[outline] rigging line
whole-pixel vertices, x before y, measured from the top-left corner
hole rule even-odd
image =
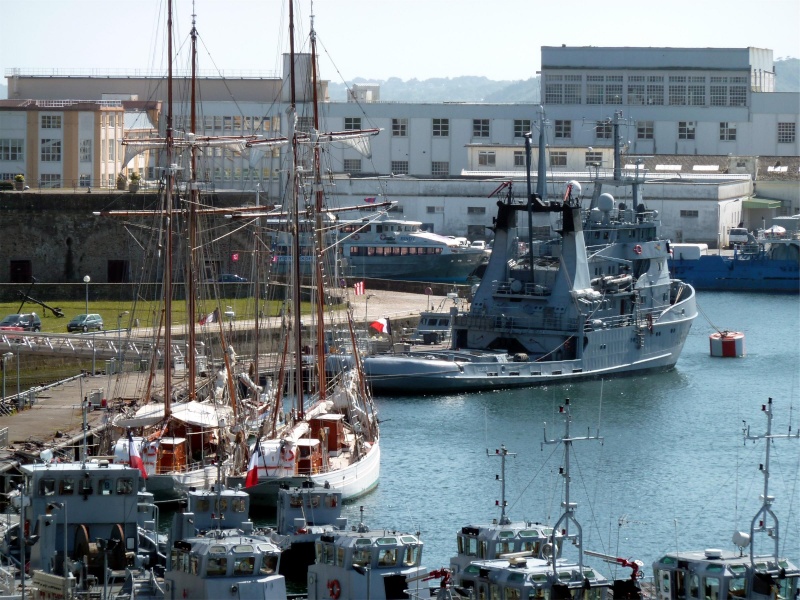
[[[591,515],[591,519],[592,529],[597,533],[601,547],[605,554],[607,551],[606,545],[600,530],[593,502],[588,502],[590,496],[589,491],[586,486],[586,480],[582,474],[581,465],[578,459],[578,452],[573,449],[570,454],[571,461],[577,468],[581,481],[582,487],[586,496],[589,506],[589,511]],[[600,446],[604,446],[602,442]]]
[[[705,312],[701,307],[699,302],[696,302],[696,306],[699,313],[703,315],[703,316],[711,327],[718,333],[724,333],[718,326],[713,323]]]
[[[248,226],[259,219],[256,216],[253,220],[242,224],[238,227],[218,237],[210,239],[208,242],[208,244],[212,244],[220,241],[236,233],[242,229]],[[198,250],[204,247],[206,244],[202,244],[192,249],[194,250]]]

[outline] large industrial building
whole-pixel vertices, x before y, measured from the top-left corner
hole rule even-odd
[[[612,171],[614,122],[619,123],[624,173],[646,177],[645,197],[660,208],[664,234],[676,240],[726,245],[728,230],[742,222],[751,229],[770,223],[771,218],[800,213],[799,93],[776,93],[772,50],[752,48],[605,48],[542,47],[542,104],[382,102],[379,85],[354,86],[346,102],[330,102],[325,81],[318,82],[323,128],[330,131],[375,127],[383,131],[372,139],[369,156],[345,145],[330,148],[327,155],[334,194],[349,203],[380,196],[396,201],[395,211],[442,233],[488,238],[495,200],[487,197],[499,180],[515,179],[524,190],[526,133],[536,139],[543,110],[550,194],[559,195],[567,179],[582,181],[587,192],[593,179]],[[23,173],[28,192],[51,188],[114,188],[119,174],[139,173],[145,185],[156,186],[163,172],[163,154],[154,150],[133,156],[120,140],[164,134],[168,107],[164,74],[100,76],[76,73],[35,74],[12,70],[6,73],[10,99],[0,101],[0,181]],[[284,57],[284,74],[259,77],[198,77],[198,104],[194,128],[198,135],[275,137],[288,134],[288,59]],[[284,150],[261,152],[211,148],[202,156],[197,174],[206,189],[259,192],[263,202],[280,202],[285,184],[280,174]],[[174,85],[173,125],[177,136],[185,137],[192,128],[186,76],[177,76]],[[298,128],[311,129],[311,90],[297,84]],[[299,55],[298,81],[305,81],[311,57]]]

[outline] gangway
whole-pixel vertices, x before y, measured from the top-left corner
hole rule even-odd
[[[66,334],[14,331],[0,333],[0,353],[11,351],[15,354],[28,355],[33,354],[53,356],[63,356],[68,355],[73,357],[100,360],[121,359],[125,362],[147,360],[153,357],[153,345],[151,340],[122,337],[114,330],[106,330],[98,333]],[[176,357],[185,357],[185,343],[175,341],[172,345],[172,355]],[[156,356],[160,358],[163,354],[163,347],[156,347]]]

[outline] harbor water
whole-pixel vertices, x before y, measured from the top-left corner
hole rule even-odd
[[[351,525],[359,522],[361,507],[367,526],[419,533],[424,543],[423,564],[432,569],[447,565],[456,548],[456,532],[464,525],[498,519],[500,458],[486,455],[505,445],[510,453],[506,468],[507,515],[512,519],[554,524],[561,514],[563,445],[543,445],[545,426],[548,439],[561,437],[565,424],[558,412],[566,397],[570,399],[573,438],[599,434],[604,441],[575,441],[571,465],[571,494],[583,532],[585,549],[644,562],[647,575],[652,575],[651,562],[669,550],[735,549],[731,541],[734,531],[749,531],[763,491],[764,440],[743,443],[745,421],[753,435],[766,433],[767,421],[760,407],[773,397],[773,434],[797,433],[800,422],[800,300],[795,296],[698,292],[700,311],[676,368],[669,372],[574,384],[481,393],[410,397],[376,397],[381,424],[382,465],[380,483],[374,491],[344,508]],[[796,561],[800,559],[800,439],[777,439],[771,449],[770,489],[780,526],[780,551]],[[711,358],[708,336],[725,329],[745,334],[745,358]],[[615,567],[585,558],[606,574],[615,574]],[[774,543],[756,548],[771,551]]]

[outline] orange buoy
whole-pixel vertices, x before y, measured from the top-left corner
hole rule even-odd
[[[710,352],[712,357],[741,357],[745,356],[744,334],[740,332],[726,331],[718,332],[710,335]]]

